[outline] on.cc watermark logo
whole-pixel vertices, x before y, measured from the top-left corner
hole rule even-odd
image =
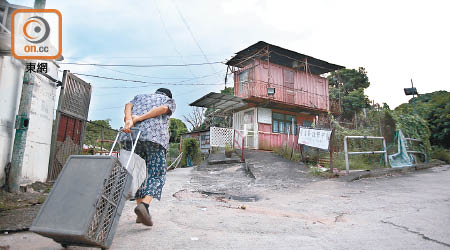
[[[61,14],[58,10],[50,9],[19,9],[12,12],[11,19],[12,26],[11,31],[11,51],[14,57],[20,59],[56,59],[61,56],[62,50],[62,38],[61,34],[62,26],[62,18]]]

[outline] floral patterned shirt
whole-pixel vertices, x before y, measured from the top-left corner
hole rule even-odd
[[[175,101],[163,94],[156,93],[154,94],[140,94],[134,97],[135,98],[129,102],[133,104],[132,111],[132,115],[142,115],[148,112],[153,108],[165,105],[169,108],[171,114],[167,114],[152,118],[147,119],[141,122],[137,123],[133,126],[141,131],[140,141],[151,141],[159,144],[167,150],[169,142],[169,119],[171,115],[175,112],[176,106]],[[127,140],[131,139],[129,135],[122,134],[121,141]],[[135,138],[137,134],[136,131],[132,131],[133,138]]]

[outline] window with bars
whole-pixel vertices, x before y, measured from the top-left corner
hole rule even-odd
[[[272,113],[272,132],[275,133],[283,133],[287,134],[288,132],[291,134],[296,134],[297,132],[297,121],[295,116],[278,113]],[[293,123],[293,127],[292,129],[292,125]]]

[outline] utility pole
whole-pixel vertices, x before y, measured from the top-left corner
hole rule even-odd
[[[414,114],[418,114],[416,112],[416,103],[414,97],[415,97],[413,92],[413,96],[412,103],[413,101]],[[413,81],[411,78],[411,88],[414,89],[413,85]]]
[[[34,9],[45,9],[46,1],[47,0],[35,0],[34,5]]]
[[[31,72],[25,72],[23,79],[22,91],[20,101],[18,113],[16,117],[15,124],[15,133],[11,163],[8,179],[8,192],[19,192],[19,186],[22,169],[24,153],[26,146],[27,132],[29,125],[30,121],[29,116],[30,112],[33,93],[34,83],[34,78]],[[36,9],[44,9],[45,7],[46,0],[35,0],[34,7]]]
[[[414,109],[414,114],[418,114],[416,112],[416,104],[415,95],[419,96],[419,95],[416,88],[413,85],[413,81],[411,78],[411,88],[404,88],[404,92],[406,96],[411,95],[413,96],[412,101]]]

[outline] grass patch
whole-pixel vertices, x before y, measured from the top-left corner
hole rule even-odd
[[[299,153],[294,150],[294,152],[292,151],[292,147],[286,146],[286,145],[281,147],[275,148],[273,152],[278,155],[288,160],[296,162],[300,162],[301,158],[301,157],[300,153]]]
[[[384,155],[377,154],[375,155],[349,155],[349,164],[350,170],[369,170],[375,168],[379,168],[384,167]],[[313,148],[309,148],[304,150],[303,154],[304,158],[304,163],[310,165],[317,166],[321,161],[321,166],[325,168],[329,168],[329,161],[330,153],[326,151],[319,151]],[[301,162],[301,154],[295,151],[292,154],[292,148],[288,146],[282,146],[284,147],[275,148],[273,152],[278,155],[282,157],[291,161],[297,162]],[[333,168],[336,168],[340,170],[345,170],[345,157],[343,152],[333,152]],[[311,171],[316,171],[321,172],[316,168],[312,167],[311,169],[317,169]],[[311,175],[318,175],[318,173],[312,172]],[[323,162],[319,159],[325,159]]]
[[[433,159],[437,159],[443,161],[447,163],[450,163],[450,150],[448,149],[443,148],[434,146],[432,149],[432,155],[431,155]]]
[[[376,168],[380,168],[384,167],[384,155],[376,154],[374,155],[349,155],[349,166],[350,170],[368,170]],[[330,168],[329,164],[330,152],[320,151],[319,153],[315,152],[309,152],[307,164],[310,164],[315,166],[319,164],[319,159],[326,159],[327,161],[322,162],[321,166],[325,168]],[[341,170],[346,170],[345,161],[345,154],[342,152],[333,152],[333,168]]]
[[[349,166],[350,170],[369,170],[375,168],[381,168],[385,166],[384,163],[384,155],[377,154],[375,155],[349,155]],[[345,162],[345,155],[343,152],[333,153],[333,167],[338,169],[340,170],[344,170],[346,169]]]

